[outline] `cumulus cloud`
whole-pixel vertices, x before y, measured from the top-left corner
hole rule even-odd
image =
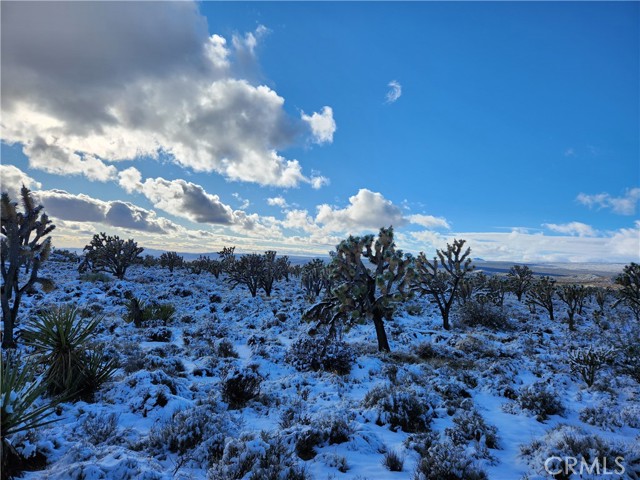
[[[442,228],[449,229],[451,228],[449,224],[445,218],[428,215],[419,214],[415,214],[407,217],[410,223],[422,226],[428,228]]]
[[[0,183],[2,186],[1,191],[7,193],[12,201],[16,201],[19,197],[22,185],[23,185],[31,190],[41,188],[41,183],[35,180],[16,167],[11,165],[0,165]]]
[[[169,220],[162,218],[158,218],[155,212],[136,206],[128,202],[114,201],[107,202],[82,194],[72,194],[63,190],[36,191],[34,195],[43,206],[48,215],[65,221],[98,223],[110,226],[153,233],[165,233],[177,231],[179,227]]]
[[[578,202],[591,208],[596,207],[600,209],[603,208],[611,209],[615,213],[623,215],[635,215],[637,204],[640,199],[640,188],[636,187],[627,190],[623,196],[619,197],[614,197],[607,193],[603,193],[591,195],[580,193],[577,197]]]
[[[596,236],[596,231],[592,227],[586,224],[579,222],[571,222],[564,224],[543,224],[543,226],[554,232],[583,237],[586,236]]]
[[[336,123],[333,117],[333,112],[332,108],[328,106],[324,106],[321,113],[315,112],[311,115],[307,115],[303,112],[301,112],[301,117],[303,121],[307,123],[312,132],[314,144],[333,143],[333,136],[336,130]]]
[[[392,80],[388,85],[390,88],[386,95],[386,103],[393,103],[397,101],[401,97],[402,93],[402,86],[396,80]]]
[[[252,84],[237,67],[242,55],[253,58],[257,44],[268,30],[261,26],[253,32],[232,38],[231,46],[221,35],[209,35],[206,20],[193,2],[4,2],[2,6],[2,133],[4,141],[21,144],[33,167],[57,174],[84,174],[93,180],[112,180],[118,174],[111,162],[143,156],[157,157],[162,154],[184,167],[202,172],[216,172],[230,179],[292,188],[302,182],[313,183],[304,175],[298,160],[285,158],[279,151],[290,145],[305,128],[305,122],[287,115],[283,109],[284,99],[269,87]],[[327,143],[332,137],[331,110],[324,109],[311,131],[315,140]]]
[[[328,231],[359,231],[369,229],[378,229],[383,226],[392,225],[398,227],[406,224],[407,220],[403,217],[401,209],[388,200],[381,193],[373,192],[364,188],[359,190],[357,194],[349,198],[349,206],[340,210],[327,204],[319,205],[315,222],[323,225]]]
[[[267,204],[271,206],[277,206],[281,208],[286,208],[288,205],[285,199],[281,196],[276,196],[278,197],[267,198]]]

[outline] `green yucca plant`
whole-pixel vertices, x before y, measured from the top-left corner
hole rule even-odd
[[[28,361],[21,365],[11,355],[3,356],[0,372],[0,423],[2,468],[3,478],[10,469],[10,458],[20,455],[13,448],[7,440],[8,437],[19,432],[37,428],[55,422],[58,418],[52,419],[48,418],[55,408],[59,401],[58,399],[50,400],[39,406],[34,406],[35,402],[46,390],[46,385],[36,380],[36,362]]]
[[[127,307],[127,313],[125,317],[125,321],[132,323],[139,328],[143,326],[146,322],[153,320],[159,320],[166,324],[171,321],[175,314],[175,308],[172,304],[168,303],[161,304],[153,303],[148,304],[138,298],[134,297],[129,300]]]
[[[77,317],[78,310],[70,306],[64,306],[45,311],[29,323],[23,333],[26,343],[34,347],[36,353],[41,355],[41,362],[49,366],[45,376],[49,394],[68,394],[71,399],[84,398],[91,396],[99,386],[110,378],[116,368],[114,361],[105,359],[101,352],[92,350],[89,345],[89,341],[102,319],[98,317],[86,321]]]

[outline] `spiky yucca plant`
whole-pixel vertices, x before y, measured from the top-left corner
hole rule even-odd
[[[72,399],[90,397],[101,384],[108,380],[116,369],[115,360],[106,360],[102,354],[90,348],[89,341],[102,319],[98,317],[86,321],[77,317],[78,310],[68,305],[45,311],[29,323],[24,333],[25,341],[35,348],[36,353],[41,355],[41,362],[49,366],[45,376],[49,394],[67,394]]]
[[[9,459],[18,455],[13,449],[8,441],[8,437],[17,433],[36,428],[55,422],[59,418],[49,419],[59,400],[50,400],[39,406],[34,405],[36,401],[46,391],[46,385],[36,380],[36,364],[32,360],[20,365],[12,355],[8,355],[2,358],[0,381],[0,424],[2,468],[3,476],[9,469]]]

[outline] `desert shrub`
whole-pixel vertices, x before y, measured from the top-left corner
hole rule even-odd
[[[403,471],[405,458],[404,456],[393,450],[385,452],[382,463],[389,471],[395,472],[399,472]]]
[[[175,313],[175,307],[169,303],[159,303],[153,302],[147,303],[136,297],[131,297],[126,305],[127,311],[125,318],[126,321],[132,323],[139,328],[145,324],[152,320],[157,320],[161,322],[165,325],[169,323],[174,317]]]
[[[588,387],[592,387],[596,379],[597,373],[606,367],[613,357],[613,352],[611,348],[601,348],[589,346],[585,348],[579,348],[571,350],[568,354],[571,370],[574,374],[578,374],[584,381]]]
[[[117,430],[118,421],[118,417],[115,413],[105,414],[99,414],[91,411],[80,426],[84,438],[92,444],[97,445],[103,443],[112,438]]]
[[[453,418],[453,427],[445,429],[445,433],[451,440],[454,445],[466,447],[472,441],[477,448],[477,453],[482,457],[486,458],[489,456],[486,448],[494,449],[498,448],[497,435],[497,428],[487,424],[481,414],[474,409],[470,411],[459,411]]]
[[[218,357],[223,358],[238,358],[239,356],[232,343],[229,340],[223,339],[218,342],[216,349]]]
[[[549,471],[559,472],[556,478],[570,479],[572,471],[566,460],[568,458],[577,460],[576,472],[583,462],[590,466],[597,465],[597,472],[602,472],[605,464],[610,471],[617,467],[616,460],[625,467],[627,478],[635,478],[640,472],[640,451],[637,447],[612,442],[585,430],[580,427],[561,424],[548,431],[543,437],[520,447],[520,454],[536,472],[545,475],[545,465]]]
[[[551,390],[548,386],[540,382],[538,382],[524,387],[518,393],[517,403],[521,409],[529,412],[536,416],[539,421],[543,421],[550,415],[563,414],[564,408],[557,394]]]
[[[113,281],[112,277],[107,274],[103,272],[87,272],[78,276],[81,281],[94,283],[98,282],[105,283],[109,283]]]
[[[258,435],[254,433],[246,434],[238,439],[231,439],[226,443],[223,454],[219,461],[208,471],[207,476],[208,480],[239,480],[243,479],[254,480],[274,479],[283,480],[307,480],[311,478],[304,467],[297,460],[284,441],[278,436],[270,436],[264,432]]]
[[[225,447],[225,438],[237,435],[237,424],[224,409],[224,407],[214,400],[210,399],[194,407],[175,412],[167,422],[153,426],[149,434],[149,447],[152,452],[161,453],[166,449],[179,455],[185,463],[190,461],[208,467],[213,466],[223,455]]]
[[[29,322],[23,334],[26,342],[33,347],[47,369],[45,376],[49,392],[53,394],[66,394],[72,399],[90,399],[95,391],[105,382],[109,380],[117,368],[115,360],[109,359],[98,350],[91,348],[89,341],[103,318],[97,317],[87,321],[77,318],[77,309],[70,306],[64,306],[43,311],[33,320]]]
[[[221,394],[224,401],[229,404],[229,409],[238,409],[243,407],[251,400],[258,396],[263,378],[257,371],[257,368],[250,368],[242,370],[233,367],[227,374],[223,380]]]
[[[510,329],[509,318],[503,309],[491,303],[483,302],[476,300],[470,300],[461,305],[458,311],[458,319],[461,324],[470,328],[481,326],[496,330],[505,330]]]
[[[442,443],[435,443],[429,448],[424,453],[419,460],[416,467],[413,478],[415,480],[484,480],[488,478],[486,473],[477,466],[475,460],[467,454],[464,449],[447,442]]]
[[[416,395],[412,390],[404,389],[397,390],[387,386],[377,386],[370,390],[365,396],[363,400],[363,407],[375,410],[377,417],[375,422],[379,425],[383,425],[388,424],[392,430],[396,431],[400,429],[405,432],[409,433],[426,432],[430,430],[430,425],[432,417],[431,408],[427,403]]]
[[[123,279],[129,267],[134,264],[144,249],[137,246],[137,243],[132,239],[125,241],[116,236],[108,236],[103,231],[99,234],[95,234],[89,245],[86,245],[83,250],[85,252],[84,259],[79,268],[80,273],[84,273],[86,270],[97,271],[105,271],[111,273],[119,279]]]
[[[321,418],[317,421],[317,427],[321,432],[321,436],[324,442],[330,445],[343,443],[348,441],[354,431],[353,425],[343,416],[331,415]]]
[[[613,431],[622,426],[621,415],[614,409],[609,406],[602,404],[595,406],[588,406],[579,411],[579,418],[582,422],[608,430]]]
[[[341,375],[348,375],[355,360],[355,354],[352,348],[346,343],[328,336],[315,335],[317,336],[301,335],[291,346],[287,352],[286,357],[286,361],[295,367],[298,371],[325,371]]]
[[[149,341],[160,342],[167,342],[171,341],[172,336],[172,332],[169,328],[162,326],[157,326],[153,327],[150,327],[145,330],[145,336]]]

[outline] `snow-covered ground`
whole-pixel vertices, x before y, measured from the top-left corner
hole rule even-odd
[[[624,453],[629,466],[623,475],[608,475],[601,478],[637,478],[640,459],[640,384],[608,365],[590,389],[571,371],[566,352],[580,345],[618,345],[639,340],[623,310],[612,311],[597,323],[593,321],[596,306],[591,304],[577,320],[578,332],[569,332],[566,323],[549,321],[544,312],[531,313],[511,295],[505,301],[512,329],[502,331],[454,326],[451,331],[442,330],[440,317],[427,298],[411,299],[386,323],[392,354],[378,354],[373,324],[358,325],[342,334],[355,355],[350,374],[296,370],[288,353],[311,326],[300,318],[309,305],[297,279],[277,283],[271,298],[251,296],[242,286],[230,291],[223,278],[155,268],[131,267],[125,281],[81,282],[75,264],[48,262],[42,274],[54,277],[58,287],[53,292],[25,297],[20,318],[33,317],[38,309],[66,303],[77,306],[83,315],[104,315],[96,340],[121,364],[113,380],[101,387],[93,402],[64,403],[57,411],[58,422],[10,439],[21,452],[43,452],[49,463],[45,470],[25,473],[26,479],[163,479],[232,478],[250,458],[270,457],[272,462],[304,468],[311,479],[412,479],[422,450],[441,443],[447,455],[429,457],[432,462],[463,458],[495,480],[546,478],[543,463],[548,456],[562,456],[567,450],[552,445],[572,425],[573,438],[602,439]],[[172,335],[169,342],[150,341],[151,328],[138,328],[125,321],[127,297],[175,305],[176,312],[168,327]],[[232,408],[222,397],[222,381],[240,372],[255,372],[262,380],[259,394],[243,406]],[[559,404],[560,414],[540,415],[523,408],[522,391]],[[397,452],[404,461],[401,472],[392,472],[383,465],[386,452]],[[408,426],[392,426],[394,413],[413,422]]]

